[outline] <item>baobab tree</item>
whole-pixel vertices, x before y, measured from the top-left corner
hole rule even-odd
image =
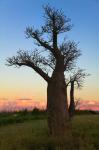
[[[37,48],[32,52],[21,50],[17,52],[17,55],[7,59],[8,65],[11,66],[21,67],[22,66],[27,66],[35,70],[47,83],[47,105],[48,119],[48,123],[49,131],[51,135],[62,135],[67,134],[67,133],[69,129],[69,117],[68,106],[66,88],[66,84],[65,79],[64,72],[70,70],[72,67],[75,61],[80,55],[80,51],[77,46],[77,44],[73,41],[69,41],[63,40],[65,41],[61,44],[58,38],[61,34],[71,30],[72,25],[71,24],[70,19],[66,17],[62,11],[51,7],[47,5],[48,6],[44,6],[44,16],[45,24],[39,29],[34,29],[34,27],[27,27],[26,30],[26,34],[27,38],[32,38],[35,42],[35,43],[39,48],[38,50]]]
[[[89,76],[89,74],[87,74],[83,69],[79,69],[74,73],[73,74],[70,78],[70,79],[67,84],[67,87],[70,83],[70,98],[69,113],[70,117],[73,117],[75,112],[75,106],[74,93],[74,89],[76,85],[78,87],[76,88],[81,88],[83,85],[84,80],[86,76]]]

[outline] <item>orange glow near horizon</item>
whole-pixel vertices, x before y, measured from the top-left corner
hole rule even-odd
[[[32,99],[17,99],[13,100],[5,99],[0,99],[0,111],[12,111],[26,109],[31,110],[36,107],[37,108],[41,109],[45,109],[46,107],[46,101],[36,101]],[[77,109],[86,110],[98,110],[99,112],[99,102],[94,100],[80,100],[80,103]]]
[[[46,101],[40,101],[42,102],[38,101],[35,101],[31,99],[16,99],[12,101],[13,100],[4,99],[0,99],[0,111],[14,111],[18,110],[16,111],[26,109],[31,110],[36,107],[37,108],[41,109],[45,109],[46,107]]]
[[[0,88],[0,99],[5,98],[13,100],[15,99],[24,98],[31,98],[35,100],[40,100],[38,101],[46,100],[47,96],[47,88],[46,84],[45,84],[41,82],[39,83],[37,82],[36,86],[31,86],[31,83],[29,87],[29,83],[26,88],[25,86],[26,84],[21,85],[21,84],[20,82],[18,86],[16,85],[12,86],[12,84],[9,88],[9,85],[6,84],[4,88],[3,86],[1,87]],[[87,86],[85,87],[84,87],[80,90],[76,89],[78,90],[75,90],[75,97],[80,98],[86,100],[86,99],[90,100],[92,99],[96,101],[98,101],[99,100],[99,96],[98,87],[96,88],[92,87],[92,88]],[[69,89],[68,91],[68,97],[69,95]]]
[[[47,88],[46,85],[43,84],[39,86],[39,83],[36,87],[32,87],[28,88],[27,87],[23,88],[22,87],[19,89],[15,87],[13,88],[8,88],[8,87],[0,89],[0,94],[1,92],[0,99],[0,111],[7,110],[15,110],[28,109],[33,109],[35,107],[42,108],[46,108],[47,93],[45,92],[47,91],[46,88]],[[81,100],[81,104],[80,109],[86,109],[99,110],[99,106],[98,97],[97,95],[98,91],[93,90],[95,89],[90,89],[89,91],[88,87],[85,87],[81,90],[75,90],[75,98],[80,98]],[[68,96],[69,98],[69,94],[68,92]],[[39,88],[37,88],[38,85]],[[33,91],[32,89],[33,88]]]
[[[31,109],[34,107],[46,108],[47,92],[47,85],[45,81],[38,75],[33,72],[34,73],[30,73],[30,70],[24,68],[24,72],[21,71],[23,70],[16,70],[18,71],[13,74],[13,72],[11,77],[11,75],[6,76],[8,77],[7,79],[5,74],[5,76],[2,76],[1,81],[0,94],[0,111],[3,110],[11,110],[22,109],[26,108]],[[99,93],[98,91],[99,87],[93,82],[94,83],[86,81],[86,86],[85,86],[80,90],[75,90],[75,98],[79,98],[84,101],[86,104],[86,107],[85,105],[80,109],[99,109],[99,105],[95,105],[98,104],[99,97]],[[88,105],[90,104],[85,102],[91,101],[89,102],[93,103],[94,101],[94,104],[92,105]],[[69,91],[70,89],[68,87],[68,98],[69,96]],[[16,78],[14,78],[15,76],[13,75],[16,75]],[[25,76],[22,76],[23,75]],[[93,85],[90,85],[91,84]]]

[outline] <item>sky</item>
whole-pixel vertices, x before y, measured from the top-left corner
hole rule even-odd
[[[99,0],[53,0],[13,0],[0,0],[0,109],[7,108],[8,104],[15,105],[16,108],[17,102],[20,106],[18,107],[25,106],[35,105],[37,104],[41,106],[46,102],[46,92],[47,84],[36,72],[29,68],[25,67],[20,68],[10,67],[6,66],[6,59],[16,54],[19,49],[26,50],[34,50],[35,46],[32,39],[26,39],[25,34],[25,30],[27,26],[34,26],[38,28],[42,25],[44,20],[43,17],[43,12],[42,6],[48,4],[64,11],[64,14],[71,19],[73,26],[72,30],[66,34],[67,38],[76,41],[74,42],[79,42],[79,47],[82,52],[82,56],[78,60],[76,65],[86,70],[91,75],[85,79],[84,87],[80,90],[76,90],[75,98],[76,97],[88,102],[87,105],[91,103],[96,104],[98,110],[99,106],[99,50]]]

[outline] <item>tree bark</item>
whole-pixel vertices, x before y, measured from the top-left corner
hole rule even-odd
[[[75,108],[74,95],[74,81],[71,81],[71,85],[70,94],[70,100],[69,113],[70,117],[73,117],[75,112]]]
[[[70,128],[69,119],[68,107],[67,100],[67,94],[65,81],[64,77],[64,73],[61,71],[54,70],[54,72],[52,76],[51,80],[48,84],[47,91],[47,104],[48,120],[48,124],[50,132],[50,134],[56,136],[61,135],[63,136],[64,134],[68,134],[69,128]]]

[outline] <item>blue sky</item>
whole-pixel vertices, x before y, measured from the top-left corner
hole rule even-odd
[[[80,97],[84,99],[92,99],[98,100],[99,96],[99,67],[99,29],[99,1],[97,0],[53,0],[0,0],[0,60],[1,58],[0,65],[0,93],[1,93],[0,98],[9,98],[13,99],[16,97],[21,98],[28,97],[32,97],[35,99],[46,99],[46,84],[35,72],[30,69],[26,68],[17,69],[13,67],[9,68],[5,65],[6,61],[5,59],[10,56],[15,55],[17,50],[22,49],[26,50],[30,50],[34,49],[33,41],[29,39],[27,40],[24,33],[26,27],[34,25],[36,27],[40,27],[41,24],[43,24],[43,12],[42,5],[50,3],[50,5],[60,9],[61,7],[65,14],[70,18],[72,23],[73,23],[73,27],[71,31],[67,33],[67,37],[72,40],[79,42],[79,47],[82,51],[82,55],[78,61],[78,66],[88,70],[86,71],[92,75],[86,79],[85,86],[81,91],[77,92],[77,97]],[[41,97],[37,96],[40,95]]]

